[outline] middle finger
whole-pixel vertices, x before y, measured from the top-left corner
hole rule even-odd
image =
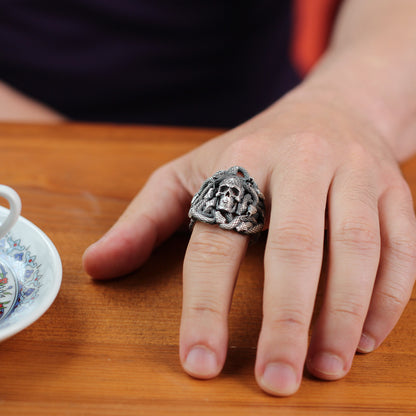
[[[274,195],[265,258],[265,276],[263,306],[264,312],[263,323],[259,340],[256,365],[256,377],[261,387],[269,393],[279,395],[289,395],[297,390],[302,376],[303,364],[306,356],[309,324],[311,319],[322,261],[326,198],[331,176],[330,166],[325,162],[308,170],[308,164],[302,160],[302,165],[292,177],[290,181],[278,171],[272,181],[271,190]]]

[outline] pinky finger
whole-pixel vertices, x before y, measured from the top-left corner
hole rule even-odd
[[[371,302],[363,328],[362,334],[357,351],[365,353],[373,351],[382,343],[397,323],[411,295],[416,275],[416,221],[410,191],[407,186],[388,189],[381,197],[379,203],[381,238],[382,243],[380,264]]]

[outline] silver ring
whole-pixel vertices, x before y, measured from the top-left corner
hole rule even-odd
[[[265,206],[264,197],[254,180],[243,167],[235,166],[226,170],[217,172],[203,183],[200,190],[193,197],[188,215],[190,219],[190,228],[192,229],[196,221],[212,224],[217,224],[221,228],[227,230],[233,230],[241,234],[252,235],[260,233],[264,226],[265,210]]]

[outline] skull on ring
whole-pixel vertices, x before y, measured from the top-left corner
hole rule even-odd
[[[216,208],[221,211],[225,211],[232,214],[236,211],[238,205],[242,200],[244,195],[244,191],[243,182],[239,177],[230,177],[225,179],[219,184],[218,191],[215,196],[218,198]]]

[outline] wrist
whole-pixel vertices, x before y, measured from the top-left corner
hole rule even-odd
[[[310,75],[303,82],[299,87],[297,94],[313,97],[334,109],[351,115],[362,124],[372,128],[390,147],[397,160],[401,161],[411,156],[416,150],[416,143],[414,136],[416,129],[416,93],[411,85],[406,85],[406,81],[400,78],[400,73],[395,66],[382,60],[376,56],[365,55],[366,48],[359,46],[355,49],[364,49],[359,51],[355,50],[331,53],[331,51],[325,56]]]

